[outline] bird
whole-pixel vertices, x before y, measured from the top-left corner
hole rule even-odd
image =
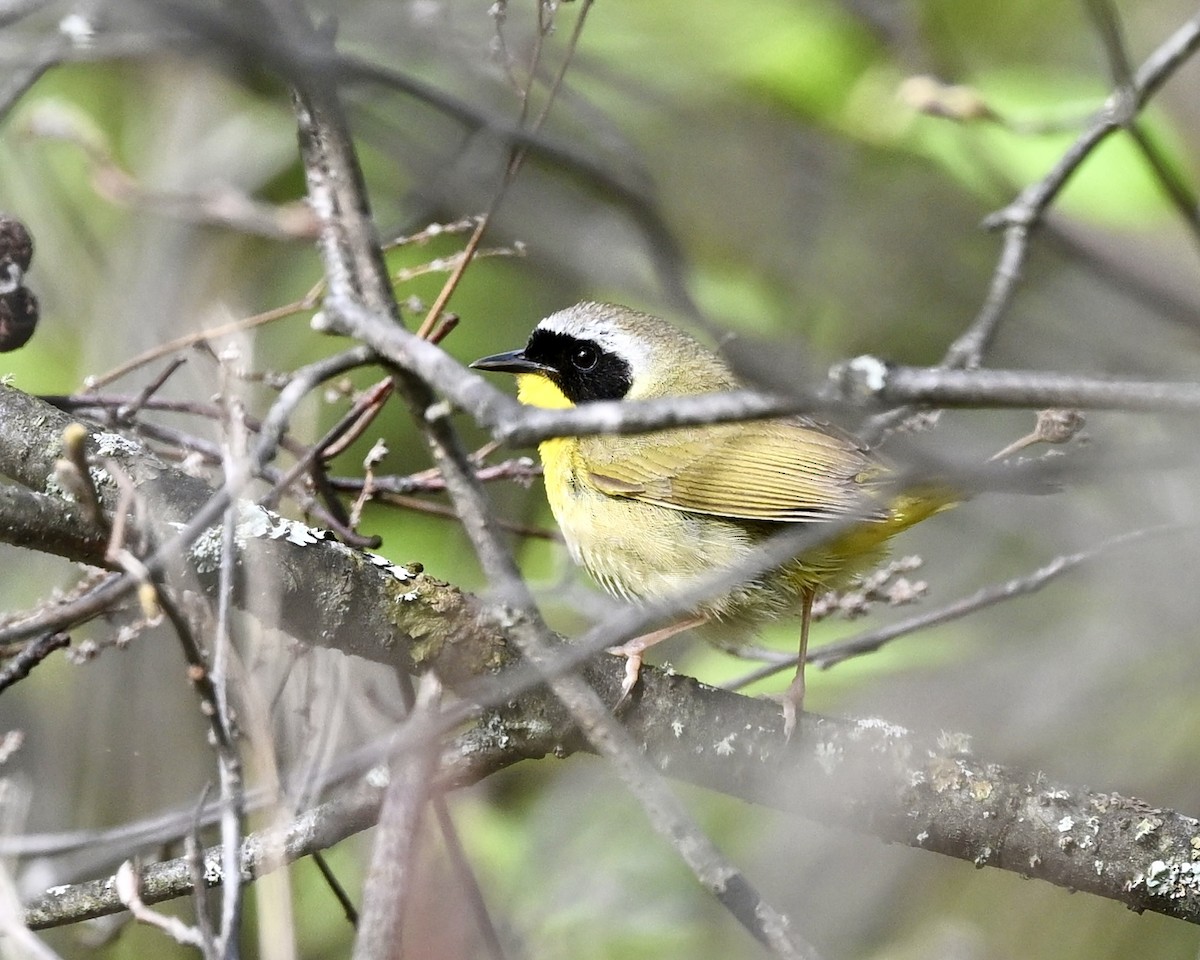
[[[789,614],[800,617],[797,671],[782,699],[785,734],[790,738],[805,695],[804,669],[814,597],[842,585],[881,561],[891,537],[962,499],[953,489],[929,484],[898,490],[892,466],[841,428],[799,415],[762,420],[665,428],[648,433],[553,437],[539,444],[546,496],[571,556],[608,593],[635,603],[669,599],[700,577],[738,568],[771,535],[799,525],[828,525],[830,537],[777,566],[701,602],[689,615],[609,650],[627,659],[620,704],[637,684],[646,649],[689,628],[714,637],[738,636]],[[535,326],[524,347],[477,359],[472,368],[515,374],[519,402],[545,408],[568,408],[597,401],[634,401],[732,391],[745,387],[722,357],[665,319],[612,303],[583,302],[549,315]]]

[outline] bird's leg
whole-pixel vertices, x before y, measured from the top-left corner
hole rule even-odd
[[[782,698],[782,707],[785,737],[789,740],[795,727],[798,714],[802,708],[805,695],[805,669],[809,631],[811,625],[812,611],[815,595],[815,589],[807,586],[802,594],[801,631],[799,645],[796,674]]]
[[[628,697],[638,681],[645,651],[651,647],[689,629],[704,624],[708,618],[702,615],[694,615],[651,632],[634,638],[619,646],[608,648],[608,653],[626,658],[625,674],[621,690],[621,694],[615,706],[620,706]]]

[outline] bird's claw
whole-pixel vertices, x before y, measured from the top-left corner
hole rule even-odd
[[[608,653],[625,658],[626,664],[620,694],[614,706],[614,710],[620,708],[629,698],[640,678],[640,673],[643,662],[642,650],[632,650],[625,646],[619,646],[608,649]]]
[[[796,726],[798,717],[802,711],[805,695],[805,683],[803,673],[798,673],[786,691],[779,696],[784,725],[785,740],[789,742]]]

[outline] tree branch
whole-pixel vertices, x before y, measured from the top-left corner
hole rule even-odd
[[[1008,771],[962,750],[962,738],[924,738],[875,718],[841,719],[805,715],[790,747],[784,744],[776,705],[707,688],[694,680],[646,667],[639,696],[623,718],[629,736],[661,770],[748,801],[775,805],[823,822],[1087,891],[1170,916],[1200,922],[1200,897],[1191,868],[1197,820],[1110,793],[1082,791],[1050,783],[1043,775]],[[515,659],[503,637],[490,627],[478,600],[443,582],[321,538],[318,532],[253,508],[239,521],[239,570],[277,570],[279,581],[270,585],[240,580],[235,603],[302,640],[409,669],[433,669],[450,688],[468,692],[480,677],[496,676],[512,698],[486,723],[498,745],[476,751],[482,764],[459,777],[441,772],[459,784],[521,758],[568,752],[581,746],[573,723],[554,699],[543,693],[519,697],[503,679]],[[4,451],[31,451],[21,474],[33,480],[32,460],[49,465],[66,417],[56,409],[0,386],[0,407],[16,414],[0,417],[0,458]],[[206,485],[159,463],[134,444],[110,452],[131,475],[144,477],[156,497],[175,497],[160,520],[168,524],[177,511],[208,499]],[[599,657],[584,673],[604,703],[615,702],[624,671],[617,658]],[[203,589],[216,590],[205,538],[187,556]],[[437,715],[437,729],[448,730],[468,716],[470,706],[450,706]],[[165,870],[174,878],[164,890],[187,892],[190,872],[182,862]],[[60,923],[91,914],[91,907],[54,907]],[[99,880],[80,904],[108,895],[113,911],[121,907]],[[39,900],[30,921],[40,925],[50,907]],[[146,902],[154,902],[154,872],[146,871]],[[101,563],[103,547],[97,540],[96,553],[71,557]],[[110,511],[116,502],[100,484],[101,506]],[[417,746],[418,739],[400,740],[395,749]]]
[[[1041,773],[1012,770],[977,757],[963,735],[924,736],[877,718],[846,719],[805,714],[790,744],[783,741],[776,705],[710,688],[692,679],[647,667],[642,679],[646,689],[623,719],[628,732],[650,762],[676,778],[831,825],[1116,900],[1133,908],[1200,923],[1200,879],[1195,872],[1193,839],[1200,834],[1200,820],[1114,793],[1082,790],[1055,782]],[[443,751],[437,780],[441,788],[466,785],[522,758],[569,754],[581,745],[568,715],[548,697],[527,699],[523,715],[481,724],[467,739]],[[277,866],[373,825],[384,788],[361,782],[339,798],[304,814],[283,830],[249,836],[243,846],[243,872],[258,877],[267,863],[266,850],[278,851]],[[109,878],[55,889],[28,905],[27,920],[36,929],[122,910]],[[191,879],[184,857],[149,867],[142,874],[147,903],[189,894]],[[606,658],[585,674],[602,696],[616,697],[623,666]],[[417,724],[390,745],[392,750],[417,749],[431,731]],[[205,852],[205,876],[219,881],[219,849]]]

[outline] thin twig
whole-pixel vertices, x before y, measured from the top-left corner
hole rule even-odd
[[[328,863],[322,851],[316,850],[310,856],[326,884],[341,907],[350,926],[356,928],[359,921],[359,914],[347,892]]]
[[[1003,245],[983,306],[964,332],[950,344],[940,366],[945,368],[971,370],[978,367],[995,337],[1015,291],[1027,256],[1031,234],[1075,171],[1107,137],[1135,119],[1138,112],[1152,96],[1200,47],[1200,15],[1182,25],[1148,57],[1127,84],[1120,84],[1107,105],[1042,179],[1026,187],[1011,204],[984,220],[986,227],[1004,230]],[[863,426],[863,437],[871,443],[915,413],[913,406],[922,402],[915,399],[896,400],[897,409],[875,416]],[[1088,0],[1092,12],[1100,19],[1102,32],[1110,40],[1120,32],[1110,23],[1105,27],[1102,0]],[[1115,76],[1120,76],[1119,60],[1109,59]]]
[[[1190,234],[1194,242],[1200,245],[1200,205],[1196,194],[1166,158],[1148,131],[1136,121],[1129,124],[1128,133],[1142,155],[1164,194],[1174,207],[1181,221]]]
[[[989,226],[1010,228],[1013,224],[1035,225],[1048,206],[1054,201],[1071,177],[1097,146],[1119,129],[1129,115],[1136,114],[1158,90],[1200,47],[1200,14],[1184,23],[1146,59],[1133,76],[1128,114],[1111,104],[1094,118],[1092,125],[1083,132],[1043,179],[1025,188],[1013,203],[988,219]]]
[[[322,441],[316,445],[322,460],[331,460],[342,453],[358,439],[375,420],[393,389],[390,378],[378,383],[364,391],[347,416],[348,423],[335,438],[327,442]]]
[[[390,381],[384,381],[362,395],[349,410],[278,479],[273,485],[273,490],[257,500],[262,505],[275,508],[282,495],[289,490],[302,473],[308,472],[315,475],[320,472],[320,461],[332,458],[362,433],[377,416],[385,399],[391,391]],[[368,356],[364,363],[373,359]]]
[[[468,859],[444,793],[436,792],[429,797],[454,872],[462,886],[486,950],[493,960],[505,960],[505,953],[473,868]],[[417,696],[414,690],[411,675],[403,671],[397,671],[397,678],[406,717],[411,717],[417,707]]]
[[[135,417],[138,412],[143,408],[174,373],[187,362],[185,357],[176,357],[171,359],[161,372],[150,380],[131,402],[120,406],[116,409],[115,414],[118,420],[127,422]]]
[[[298,369],[276,399],[263,422],[259,439],[246,463],[238,465],[235,475],[227,475],[224,485],[216,491],[193,514],[178,532],[141,561],[150,577],[159,577],[169,559],[179,555],[203,533],[220,520],[229,505],[274,455],[294,410],[317,385],[344,370],[348,364],[357,366],[359,347]],[[139,579],[126,573],[111,576],[72,602],[30,618],[20,624],[0,628],[0,645],[53,629],[65,629],[96,617],[138,587]]]
[[[361,784],[338,797],[303,813],[283,827],[271,828],[251,834],[241,848],[238,870],[245,875],[255,877],[310,854],[314,850],[327,849],[346,837],[372,826],[377,816],[381,795],[379,788]],[[123,908],[110,878],[78,884],[54,887],[27,908],[26,920],[34,929],[55,926],[113,913]],[[148,904],[189,894],[192,890],[192,869],[186,856],[148,866],[141,871],[141,896]],[[206,883],[217,886],[223,879],[224,852],[218,847],[203,852],[203,873]]]
[[[810,665],[828,669],[853,658],[875,652],[895,640],[929,628],[952,622],[992,605],[1037,592],[1064,574],[1117,548],[1149,538],[1186,533],[1196,528],[1190,525],[1169,524],[1135,530],[1109,538],[1085,550],[1059,556],[1028,574],[982,588],[970,595],[947,605],[809,651],[806,662]],[[795,667],[796,658],[785,653],[773,661],[724,685],[726,689],[737,690]]]
[[[1133,108],[1127,108],[1128,117],[1124,125],[1127,133],[1139,151],[1164,194],[1175,207],[1183,224],[1195,242],[1200,243],[1200,215],[1195,194],[1172,168],[1149,135],[1138,121]],[[1114,88],[1114,113],[1120,116],[1122,102],[1131,105],[1136,102],[1135,82],[1119,14],[1112,0],[1086,0],[1085,5],[1100,37],[1107,59]]]
[[[445,795],[437,794],[431,799],[432,806],[452,867],[462,886],[483,942],[484,949],[491,960],[506,960],[506,952],[487,906],[483,893],[462,843],[458,829],[454,822]]]
[[[479,219],[450,277],[446,281],[417,331],[417,336],[423,339],[430,339],[441,316],[466,270],[478,252],[485,233],[521,169],[528,154],[528,146],[524,144],[513,144],[502,180],[485,212]],[[582,0],[564,55],[540,112],[529,128],[535,134],[541,131],[560,90],[568,68],[573,60],[586,19],[592,5],[592,0]],[[526,82],[532,86],[548,28],[537,31]],[[525,88],[522,98],[521,112],[516,125],[518,129],[524,129],[528,110],[530,89]],[[543,6],[538,4],[538,16],[542,16]]]
[[[847,404],[867,407],[920,403],[929,405],[1034,408],[1052,407],[1141,411],[1200,411],[1200,383],[1108,379],[1030,370],[961,370],[894,366],[872,357],[862,357],[836,366],[823,388],[792,396],[770,395],[748,390],[634,401],[596,401],[561,410],[522,405],[468,370],[437,347],[400,328],[379,323],[380,317],[332,289],[321,314],[321,321],[363,341],[396,366],[434,384],[450,403],[470,415],[498,441],[514,446],[534,445],[550,437],[647,432],[669,427],[760,419],[846,409]]]
[[[884,404],[913,403],[942,407],[1003,408],[1069,408],[1134,412],[1186,412],[1200,410],[1200,382],[1166,382],[1102,379],[1075,375],[1022,370],[956,370],[937,368],[887,367],[872,358],[860,358],[857,368],[849,365],[841,370],[846,376],[841,389]]]
[[[234,584],[239,559],[236,540],[237,512],[232,503],[225,511],[222,522],[215,634],[212,645],[211,680],[217,722],[226,732],[225,743],[218,742],[217,760],[221,812],[220,831],[225,858],[222,869],[227,880],[222,888],[222,906],[216,943],[217,955],[225,960],[235,960],[240,954],[242,891],[239,859],[244,815],[244,788],[241,758],[236,746],[232,707],[230,700],[230,666],[234,656],[232,632]],[[233,476],[245,458],[246,432],[237,398],[229,395],[227,381],[221,395],[229,415],[224,422],[222,453],[225,477]]]
[[[195,916],[195,926],[200,935],[202,955],[208,960],[219,960],[214,933],[208,910],[207,888],[204,877],[203,846],[200,838],[201,818],[208,800],[209,788],[206,784],[198,799],[193,814],[192,823],[184,838],[184,857],[189,867]]]
[[[178,918],[154,911],[142,900],[140,892],[140,877],[138,867],[131,861],[125,861],[118,870],[114,884],[122,903],[138,921],[157,928],[165,933],[181,945],[195,947],[203,951],[205,944],[198,929],[185,923]]]
[[[96,390],[165,355],[221,337],[255,328],[312,309],[316,302],[315,298],[307,298],[254,315],[204,330],[182,336],[149,349],[103,374],[86,378],[85,385],[87,390]]]
[[[401,940],[405,912],[417,886],[415,873],[420,831],[438,757],[435,739],[399,757],[389,772],[389,782],[380,812],[370,865],[364,885],[363,906],[353,953],[353,960],[373,960],[394,955]],[[441,686],[430,673],[423,676],[415,707],[407,719],[419,721],[425,713],[436,708]]]
[[[357,308],[364,310],[375,336],[400,329],[362,186],[362,177],[334,92],[306,90],[298,97],[301,147],[313,207],[323,222],[321,249],[329,282],[328,301],[337,299],[342,314]],[[782,957],[813,957],[817,955],[788,925],[787,921],[758,895],[737,869],[728,863],[630,743],[598,697],[583,681],[570,675],[551,678],[550,687],[576,719],[587,738],[612,765],[641,804],[655,830],[668,839],[699,880],[754,936]],[[521,653],[538,668],[548,656],[547,632],[511,557],[497,539],[481,488],[444,412],[435,407],[429,387],[401,362],[398,391],[425,429],[430,447],[484,571],[508,608],[502,615]],[[419,345],[424,342],[410,334],[405,340]]]
[[[53,651],[70,646],[70,635],[60,632],[51,632],[29,641],[19,652],[0,667],[0,693],[29,675],[33,668],[46,659]]]

